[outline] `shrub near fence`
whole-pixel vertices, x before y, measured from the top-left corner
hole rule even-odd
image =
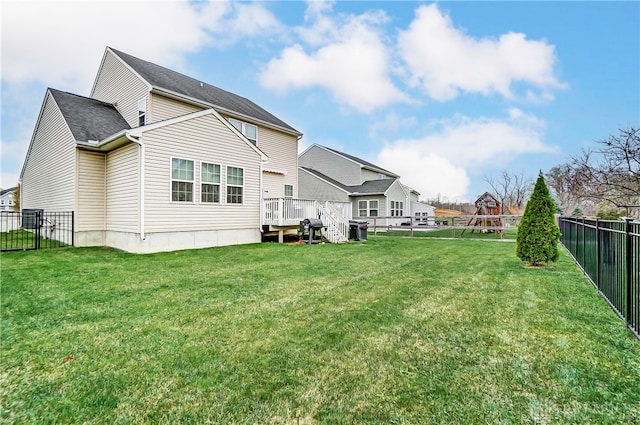
[[[47,212],[40,210],[25,210],[21,212],[12,212],[6,211],[0,212],[0,247],[2,251],[28,250],[69,246],[74,244],[74,212]]]
[[[562,235],[561,241],[593,284],[616,312],[626,323],[630,330],[640,339],[640,221],[606,221],[595,219],[589,219],[566,217],[560,217],[559,224]]]

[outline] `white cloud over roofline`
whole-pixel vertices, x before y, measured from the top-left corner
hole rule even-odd
[[[284,28],[277,18],[260,3],[235,3],[227,1],[199,2],[179,2],[171,1],[149,2],[24,2],[3,2],[2,27],[3,46],[2,51],[2,83],[14,84],[36,82],[79,93],[88,93],[105,47],[110,46],[150,61],[186,72],[185,54],[196,52],[209,45],[229,45],[245,38],[284,33]]]

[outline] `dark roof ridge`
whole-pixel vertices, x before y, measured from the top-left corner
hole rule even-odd
[[[65,95],[69,95],[84,99],[89,100],[93,102],[102,104],[106,106],[110,106],[115,107],[115,105],[111,103],[102,101],[97,99],[85,96],[80,95],[70,92],[50,87],[46,89],[54,94],[54,98],[55,97],[55,93],[53,92],[59,93]]]
[[[275,126],[300,136],[300,132],[251,100],[247,98],[168,68],[139,58],[111,47],[106,48],[113,53],[136,72],[153,88],[207,104],[225,111],[231,115],[236,114],[240,117],[246,117],[269,125]]]

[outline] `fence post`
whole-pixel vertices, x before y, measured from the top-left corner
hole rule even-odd
[[[41,235],[41,228],[42,226],[40,224],[42,219],[44,218],[40,215],[43,214],[39,211],[35,211],[35,249],[38,249],[37,250],[41,248],[41,239],[40,241]]]
[[[75,222],[74,211],[71,211],[71,246],[75,246],[74,242],[75,230]]]
[[[585,219],[583,215],[582,220],[582,260],[583,270],[584,268],[586,274],[586,269],[585,269],[586,265],[586,230]]]
[[[411,216],[409,217],[410,221],[409,220],[410,227],[410,237],[413,237],[413,217]]]
[[[600,291],[600,235],[599,218],[596,218],[596,225],[595,223],[596,231],[596,238],[595,242],[596,248],[596,286]]]
[[[632,246],[632,242],[631,238],[632,228],[631,224],[633,219],[628,217],[626,219],[625,233],[626,247],[626,283],[627,295],[626,300],[627,304],[626,309],[626,321],[627,325],[632,325],[632,255],[631,251]]]

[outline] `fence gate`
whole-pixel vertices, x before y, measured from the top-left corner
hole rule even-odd
[[[34,250],[45,248],[54,248],[74,245],[74,212],[47,212],[41,209],[25,209],[21,212],[5,211],[0,212],[0,251]]]

